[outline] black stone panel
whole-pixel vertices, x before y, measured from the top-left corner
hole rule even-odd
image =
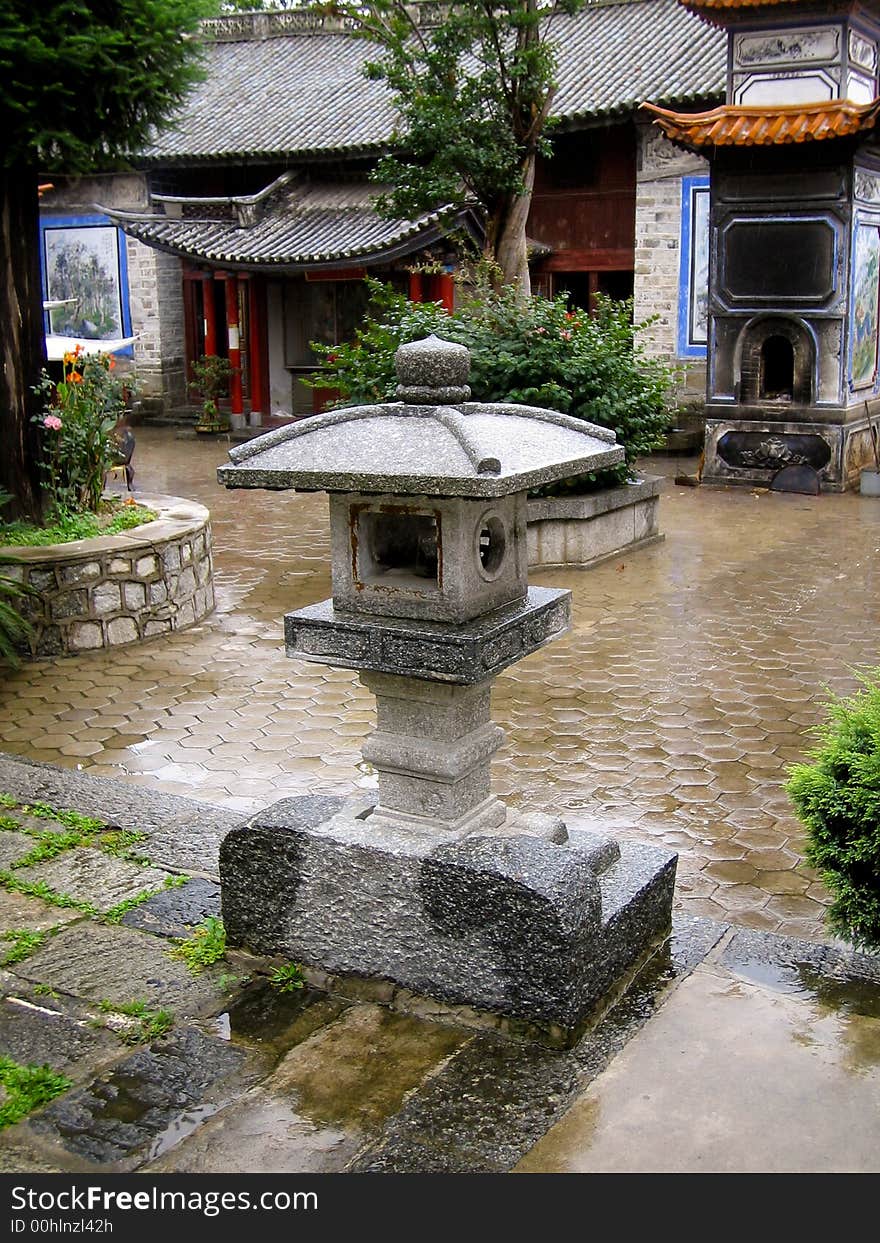
[[[728,467],[748,469],[779,470],[788,465],[808,465],[818,471],[829,464],[832,454],[831,448],[826,440],[817,434],[807,433],[729,431],[720,437],[717,446],[717,454]]]

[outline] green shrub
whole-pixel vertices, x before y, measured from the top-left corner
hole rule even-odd
[[[233,368],[228,359],[213,355],[203,355],[189,366],[193,378],[188,386],[190,391],[202,397],[202,412],[197,426],[205,429],[228,428],[228,418],[220,413],[219,406],[220,397],[227,392],[230,380],[233,374]]]
[[[101,500],[98,511],[71,512],[63,508],[54,510],[51,519],[47,524],[39,526],[21,521],[0,525],[0,543],[9,546],[41,547],[115,534],[154,521],[158,514],[130,498],[122,501],[115,497]]]
[[[20,663],[19,651],[24,649],[33,634],[33,628],[20,610],[19,606],[27,595],[33,594],[24,584],[6,573],[0,571],[0,663],[4,663],[13,668],[19,667]],[[8,492],[0,489],[0,509],[12,499]],[[9,565],[9,557],[5,562]]]
[[[126,393],[132,391],[133,379],[129,376],[124,379],[114,374],[116,364],[113,355],[103,353],[84,355],[78,345],[73,352],[65,354],[62,365],[62,379],[55,384],[45,372],[36,390],[43,403],[43,411],[32,420],[39,425],[43,448],[42,481],[50,514],[97,512],[102,495],[105,473],[116,459],[117,450],[113,432],[118,421],[124,414]]]
[[[312,343],[324,366],[312,379],[313,385],[339,389],[339,406],[394,400],[397,385],[393,357],[398,346],[433,333],[467,346],[471,352],[471,388],[474,401],[511,402],[548,407],[614,430],[626,454],[625,466],[576,481],[579,489],[587,482],[599,486],[628,478],[635,458],[661,445],[669,422],[673,373],[665,364],[646,355],[636,337],[645,324],[632,324],[632,302],[599,298],[596,317],[568,309],[564,296],[551,300],[537,296],[522,300],[509,287],[498,293],[482,291],[467,297],[452,316],[437,303],[412,303],[391,287],[370,279],[371,312],[353,342],[329,346]]]
[[[819,871],[834,898],[827,917],[830,930],[858,947],[880,948],[880,667],[858,677],[863,687],[850,698],[832,698],[827,705],[827,719],[814,730],[821,742],[809,755],[810,762],[791,767],[786,789],[807,832],[806,860]]]

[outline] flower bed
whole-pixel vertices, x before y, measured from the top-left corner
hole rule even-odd
[[[539,498],[528,501],[528,565],[533,569],[562,567],[585,568],[625,551],[632,551],[664,538],[659,529],[659,494],[662,481],[661,477],[645,476],[632,482],[586,494],[551,498]]]
[[[138,494],[138,500],[159,515],[154,521],[114,535],[45,546],[0,547],[0,573],[28,585],[36,594],[23,597],[22,611],[30,621],[34,631],[26,658],[46,657],[121,646],[188,627],[207,615],[214,608],[210,518],[209,510],[198,503],[178,497]]]

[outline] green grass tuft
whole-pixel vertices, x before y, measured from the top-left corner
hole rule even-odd
[[[36,1108],[47,1103],[72,1087],[72,1081],[62,1074],[55,1072],[47,1065],[22,1065],[5,1056],[0,1056],[0,1084],[6,1089],[6,1097],[0,1105],[0,1129],[12,1125]]]

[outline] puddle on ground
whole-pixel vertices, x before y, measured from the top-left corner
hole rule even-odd
[[[153,1160],[172,1148],[194,1131],[200,1124],[217,1112],[220,1107],[216,1104],[205,1104],[187,1110],[173,1121],[165,1130],[158,1135],[150,1146],[148,1153],[148,1160]]]
[[[246,987],[229,1008],[214,1019],[214,1034],[232,1042],[259,1046],[279,1058],[291,1048],[305,1040],[321,1027],[338,1017],[351,1003],[342,998],[332,996],[308,987],[296,991],[284,992],[261,980]]]
[[[823,1007],[843,1014],[871,1018],[880,1018],[880,986],[874,982],[844,975],[831,976],[808,962],[788,961],[782,962],[756,958],[738,958],[735,964],[728,964],[735,973],[744,979],[785,994],[816,1002]]]

